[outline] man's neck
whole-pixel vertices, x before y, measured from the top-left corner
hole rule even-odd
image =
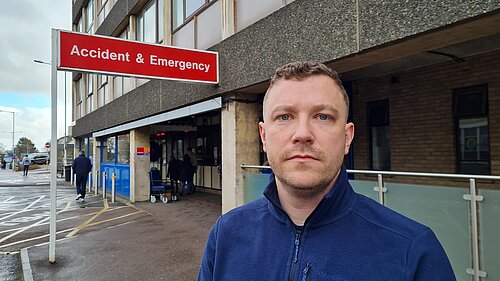
[[[324,192],[315,197],[309,198],[298,198],[293,196],[283,187],[281,183],[276,182],[277,186],[278,195],[280,202],[282,208],[288,215],[294,224],[298,226],[303,226],[306,220],[319,204],[323,198],[325,194],[330,191],[331,187]]]

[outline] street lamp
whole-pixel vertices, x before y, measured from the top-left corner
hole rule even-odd
[[[3,112],[12,113],[12,121],[13,119],[12,128],[12,153],[14,156],[15,142],[15,136],[14,138],[15,130],[15,112],[12,111],[0,110],[0,112]]]
[[[66,97],[67,95],[67,84],[66,77],[67,79],[66,70],[64,73],[64,124],[64,138],[63,159],[63,177],[65,177],[65,167],[67,164],[67,142],[66,138],[67,134],[67,127],[66,123],[67,113],[66,115],[67,107]],[[51,63],[40,60],[35,59],[34,62],[42,64],[51,65]],[[57,158],[56,160],[56,165],[57,163]],[[57,149],[57,148],[58,147],[54,148]]]

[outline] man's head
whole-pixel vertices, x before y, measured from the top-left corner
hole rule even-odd
[[[339,173],[344,157],[348,152],[354,133],[354,125],[347,122],[349,102],[345,91],[337,74],[322,64],[314,62],[293,62],[277,69],[264,99],[263,110],[263,122],[259,122],[259,129],[264,148],[276,177],[277,184],[293,196],[299,198],[312,198],[325,193],[331,188]]]
[[[80,151],[79,154],[81,156],[85,156],[85,152],[84,151]]]

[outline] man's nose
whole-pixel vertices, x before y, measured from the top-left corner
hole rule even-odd
[[[298,119],[296,125],[295,130],[292,139],[293,143],[308,143],[313,142],[314,138],[310,121],[306,119]]]

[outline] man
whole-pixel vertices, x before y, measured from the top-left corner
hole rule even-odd
[[[26,156],[22,159],[23,169],[23,176],[27,176],[28,174],[29,169],[31,162],[28,156],[29,155],[24,155]]]
[[[167,174],[171,181],[173,191],[173,195],[177,196],[179,184],[181,168],[181,161],[177,159],[176,158],[174,154],[171,155],[171,159],[168,163],[168,167]]]
[[[193,150],[195,150],[191,147],[188,147],[186,154],[189,156],[191,162],[192,170],[192,178],[194,178],[197,173],[198,165],[197,157],[194,151],[193,153]],[[194,184],[194,179],[191,179],[191,183],[190,192],[193,193],[196,191],[196,187]]]
[[[92,168],[92,165],[90,159],[86,157],[84,151],[80,151],[78,157],[74,159],[72,166],[74,175],[76,173],[76,181],[77,195],[76,200],[81,202],[85,202],[86,187],[86,183],[88,179],[88,175]]]
[[[263,122],[259,123],[260,136],[274,176],[264,192],[265,197],[229,212],[219,218],[210,233],[202,262],[198,280],[284,280],[421,281],[445,281],[456,280],[448,259],[438,240],[430,229],[354,192],[347,179],[346,171],[342,164],[344,156],[348,153],[354,134],[354,125],[347,122],[349,103],[347,95],[337,74],[322,64],[311,62],[299,62],[289,64],[277,69],[264,99],[263,108]]]

